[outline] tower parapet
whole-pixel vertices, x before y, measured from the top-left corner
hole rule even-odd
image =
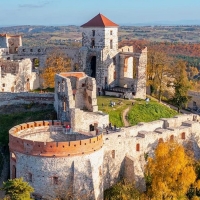
[[[61,157],[79,155],[91,153],[98,150],[98,149],[102,148],[103,144],[103,138],[102,134],[100,134],[93,136],[88,133],[82,131],[78,132],[74,132],[69,128],[65,127],[70,123],[65,123],[65,126],[61,125],[61,121],[36,121],[34,122],[26,123],[18,125],[9,130],[9,145],[11,153],[16,151],[25,154],[34,156],[49,157]]]

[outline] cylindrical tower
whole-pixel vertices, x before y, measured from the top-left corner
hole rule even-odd
[[[10,174],[11,178],[22,177],[36,190],[33,195],[49,199],[53,199],[57,196],[67,197],[72,196],[74,200],[77,197],[84,199],[102,199],[103,189],[102,179],[103,151],[102,147],[103,145],[103,136],[101,133],[95,136],[92,136],[87,133],[79,132],[72,132],[67,123],[62,126],[60,121],[38,121],[21,124],[10,129],[9,134],[10,162]]]

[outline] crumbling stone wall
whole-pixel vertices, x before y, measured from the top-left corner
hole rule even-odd
[[[200,107],[200,92],[190,91],[188,91],[188,96],[192,97],[191,98],[188,103],[188,107],[192,108],[190,109],[198,110]]]
[[[135,59],[134,55],[133,46],[126,46],[118,49],[118,27],[93,27],[84,27],[82,35],[82,47],[80,48],[60,47],[63,52],[71,59],[71,70],[74,71],[85,72],[89,76],[91,76],[96,79],[96,84],[97,90],[101,93],[103,89],[111,88],[117,86],[134,88],[136,94],[135,97],[144,99],[146,96],[146,90],[144,86],[146,79],[146,64],[147,60],[144,51],[136,55],[137,59],[139,59],[137,67],[138,67],[138,74],[137,78],[133,79],[132,76],[133,72],[133,59]],[[20,40],[21,36],[18,36],[10,38],[2,35],[0,45],[3,48],[9,47],[8,40],[12,41],[14,39],[20,43],[13,46],[18,45],[18,49],[10,49],[8,50],[15,54],[1,55],[0,56],[6,59],[14,59],[16,60],[26,58],[30,58],[32,61],[37,58],[39,61],[39,71],[45,66],[45,61],[49,53],[56,48],[50,47],[45,48],[43,47],[33,47],[29,48],[21,46]],[[91,67],[92,63],[96,66]],[[40,85],[42,84],[42,80],[40,80]],[[123,70],[125,66],[126,70]],[[127,61],[126,63],[123,61]]]
[[[6,61],[1,59],[0,62],[0,76],[1,74],[0,83],[0,90],[3,92],[23,92],[28,91],[39,88],[39,77],[38,73],[34,72],[32,72],[32,63],[30,59],[25,59],[18,61]]]
[[[22,92],[16,93],[4,92],[0,92],[0,106],[12,105],[23,104],[29,104],[34,102],[35,103],[39,103],[43,104],[44,103],[49,104],[53,104],[54,102],[54,93],[36,93]]]
[[[8,38],[8,43],[9,53],[12,54],[16,54],[18,51],[18,49],[21,45],[22,47],[22,42],[21,35],[13,35],[15,36],[10,36],[6,37]]]
[[[94,112],[98,111],[97,101],[96,96],[96,88],[95,79],[92,78],[85,75],[85,73],[81,72],[72,72],[74,73],[68,72],[70,73],[65,73],[57,74],[55,80],[55,103],[54,105],[58,115],[58,118],[64,121],[65,120],[70,121],[71,119],[70,112],[71,114],[71,109],[76,107],[77,108]]]

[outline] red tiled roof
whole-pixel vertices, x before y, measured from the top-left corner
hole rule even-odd
[[[84,72],[61,72],[60,75],[66,77],[73,76],[79,78],[85,77],[86,76]]]
[[[119,26],[107,18],[103,15],[99,13],[99,14],[89,21],[81,26],[82,27],[117,27]]]

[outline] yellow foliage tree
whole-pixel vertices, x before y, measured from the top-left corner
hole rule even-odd
[[[160,102],[163,92],[166,90],[167,86],[168,81],[169,83],[169,78],[173,73],[173,59],[164,53],[157,51],[149,51],[148,54],[147,73],[147,85],[150,86],[150,90],[151,94],[152,95],[156,96],[159,100]]]
[[[162,200],[173,199],[173,200],[186,197],[186,194],[191,184],[195,184],[196,177],[195,170],[193,166],[193,159],[188,156],[185,152],[183,146],[173,141],[166,142],[160,142],[157,147],[155,151],[155,158],[149,158],[146,168],[146,176],[149,181],[149,187],[147,188],[149,196],[156,200],[158,199]]]
[[[54,78],[56,73],[67,72],[67,71],[71,71],[71,59],[67,57],[65,53],[61,50],[59,49],[53,49],[47,56],[46,62],[45,64],[45,68],[42,70],[41,77],[43,80],[43,86],[44,88],[51,87],[49,88],[54,88]]]

